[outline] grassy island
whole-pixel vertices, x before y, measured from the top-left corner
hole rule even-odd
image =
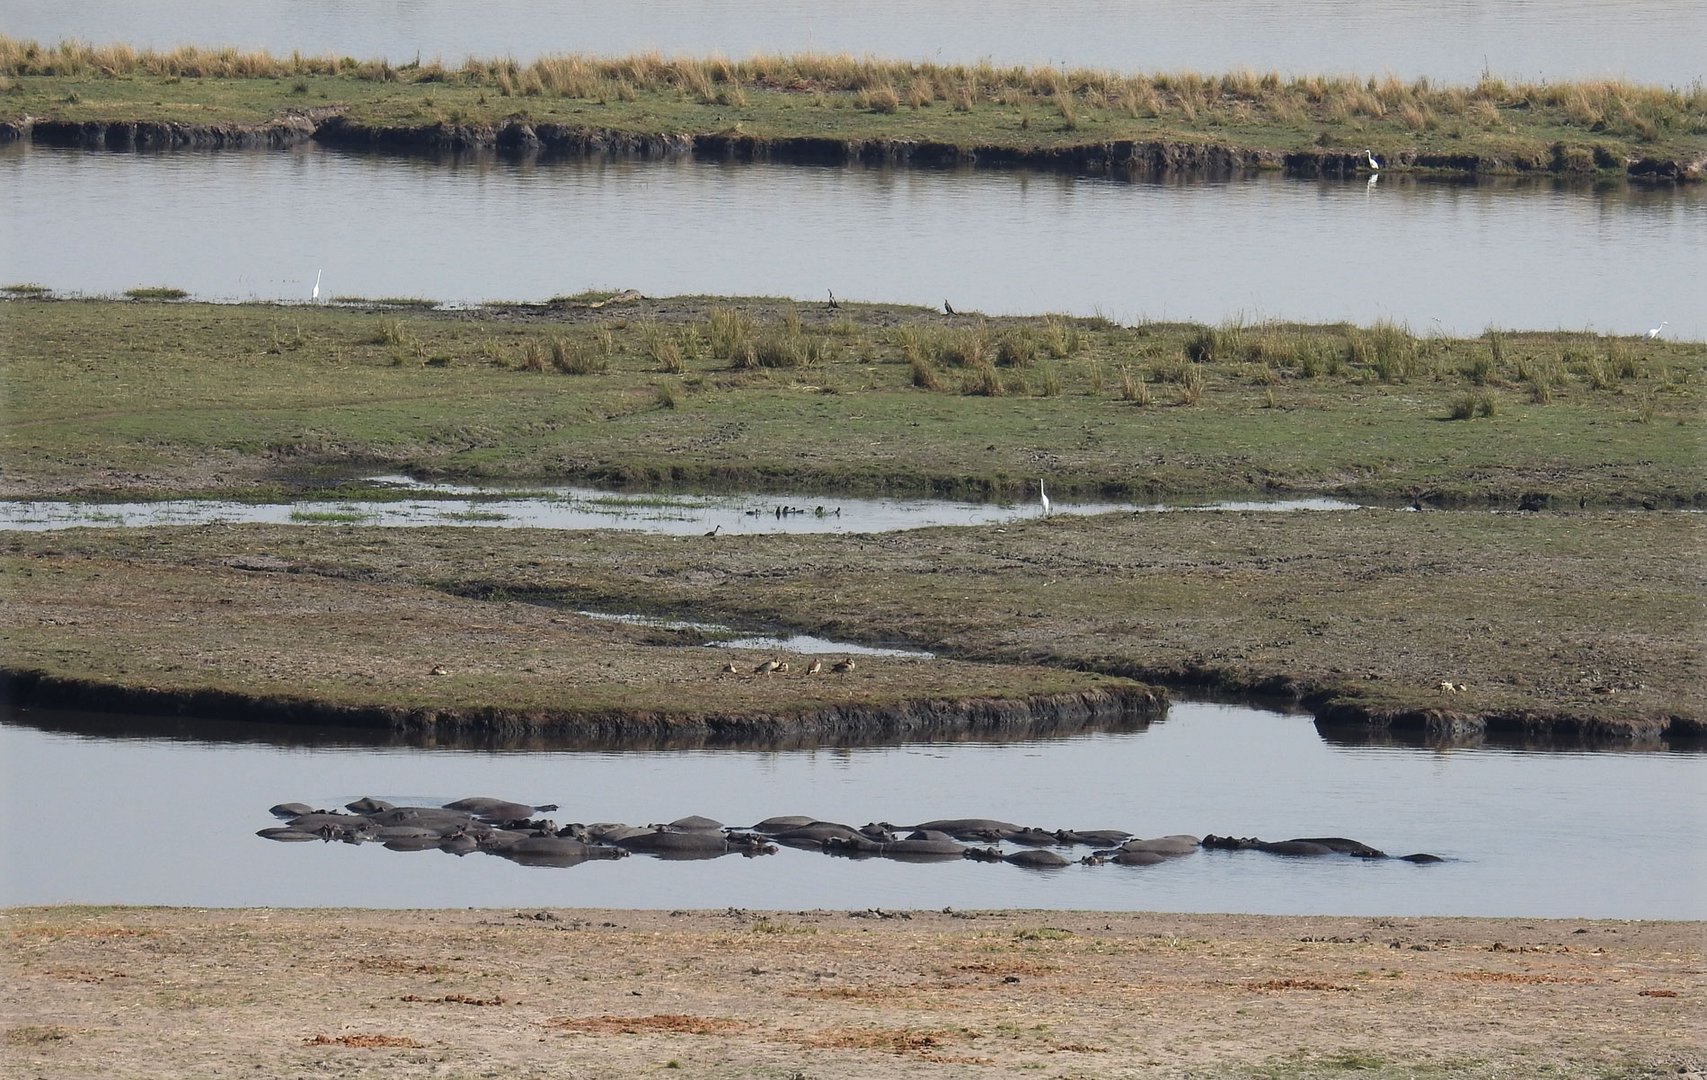
[[[848,159],[1144,171],[1273,168],[1313,175],[1340,175],[1368,169],[1368,150],[1387,168],[1473,173],[1618,174],[1669,180],[1699,179],[1707,162],[1707,89],[1653,87],[1613,81],[1518,84],[1487,76],[1473,86],[1439,86],[1426,79],[1293,77],[1258,72],[1134,74],[1078,69],[948,65],[817,55],[704,58],[551,56],[528,64],[492,59],[407,64],[185,47],[163,53],[68,42],[52,45],[0,37],[0,116],[10,133],[47,141],[126,146],[272,144],[300,139],[378,148],[498,147],[579,153],[678,152],[819,161]]]
[[[251,707],[269,715],[525,730],[561,726],[778,731],[795,722],[875,730],[932,715],[950,726],[1006,723],[1020,704],[1048,724],[1111,704],[1146,708],[1155,682],[1302,698],[1326,718],[1461,738],[1502,730],[1591,738],[1689,736],[1703,729],[1700,517],[1664,511],[1703,505],[1701,403],[1707,345],[1578,334],[1491,332],[1478,339],[1418,338],[1399,326],[1138,325],[1066,317],[988,318],[889,306],[618,294],[451,312],[401,304],[219,305],[159,300],[7,301],[5,491],[10,497],[377,494],[353,480],[367,470],[467,478],[739,487],[756,491],[938,493],[1033,498],[1039,476],[1057,493],[1136,499],[1290,493],[1350,495],[1378,506],[1333,514],[1121,514],[877,535],[684,537],[498,529],[376,529],[347,524],[14,533],[5,538],[6,650],[14,691],[139,708]],[[697,637],[591,622],[577,608],[693,617],[928,649],[944,660],[863,660],[856,679],[756,678]]]

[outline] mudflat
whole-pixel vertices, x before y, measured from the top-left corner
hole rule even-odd
[[[4,1050],[7,1075],[71,1077],[619,1077],[665,1070],[681,1076],[858,1077],[896,1076],[1223,1077],[1559,1077],[1702,1076],[1707,1064],[1701,1005],[1707,986],[1703,923],[1528,919],[1312,917],[1027,911],[248,910],[50,907],[0,912],[6,943]]]

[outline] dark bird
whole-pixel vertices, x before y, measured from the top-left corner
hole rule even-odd
[[[828,302],[827,306],[832,309],[839,309],[840,305],[833,294],[833,290],[827,290],[828,296]]]
[[[713,529],[706,532],[703,535],[708,538],[716,536],[721,527],[720,523],[713,528]]]
[[[943,303],[944,315],[953,316],[957,314],[949,302],[945,299]]]

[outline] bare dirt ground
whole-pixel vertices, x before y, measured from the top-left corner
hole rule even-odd
[[[1521,919],[1351,918],[1060,912],[856,912],[223,910],[72,908],[14,908],[0,914],[5,943],[3,1076],[58,1077],[622,1077],[646,1074],[713,1077],[1047,1076],[1052,1077],[1606,1077],[1706,1075],[1704,924]]]

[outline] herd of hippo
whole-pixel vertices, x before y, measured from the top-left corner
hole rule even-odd
[[[780,845],[837,855],[919,861],[962,859],[1007,863],[1039,870],[1079,864],[1151,865],[1191,854],[1201,849],[1255,851],[1292,857],[1330,856],[1385,860],[1388,854],[1357,841],[1335,837],[1300,838],[1276,842],[1220,836],[1173,835],[1144,839],[1122,829],[1043,830],[990,819],[944,819],[904,827],[878,822],[858,828],[804,816],[775,816],[748,827],[733,827],[699,816],[648,826],[607,823],[558,825],[537,815],[558,809],[484,797],[464,798],[440,807],[398,806],[368,796],[347,804],[344,811],[317,810],[300,803],[283,803],[270,809],[285,825],[259,830],[260,837],[280,841],[374,842],[397,851],[439,850],[459,855],[482,851],[528,865],[571,866],[587,860],[620,858],[636,851],[663,859],[707,859],[734,853],[750,856],[775,853]],[[1073,861],[1054,848],[1091,847],[1092,852]],[[1419,853],[1398,857],[1414,863],[1442,862],[1440,857]]]

